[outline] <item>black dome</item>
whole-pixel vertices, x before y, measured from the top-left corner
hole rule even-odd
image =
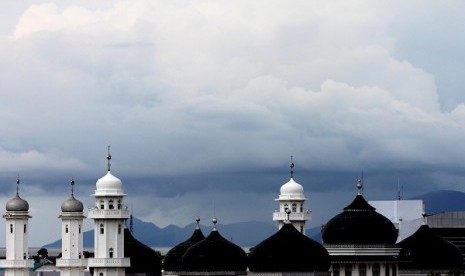
[[[203,271],[207,272],[216,271],[247,271],[247,256],[243,249],[231,242],[225,239],[215,230],[213,230],[208,237],[192,246],[187,250],[183,257],[183,266],[186,271]]]
[[[130,258],[131,266],[126,268],[126,273],[128,274],[145,273],[151,275],[157,276],[161,275],[161,256],[154,250],[135,239],[134,237],[128,229],[124,229],[124,256]]]
[[[322,237],[324,244],[395,244],[398,234],[392,222],[387,218],[375,211],[376,209],[370,205],[368,203],[361,194],[358,194],[352,203],[345,207],[343,212],[334,217],[325,225],[322,233]]]
[[[414,234],[400,242],[398,245],[402,248],[399,254],[400,264],[399,262],[399,267],[403,269],[440,269],[451,270],[463,267],[463,261],[461,251],[454,245],[436,234],[426,225],[422,225]]]
[[[254,247],[249,256],[249,270],[256,272],[300,272],[323,271],[328,271],[330,264],[329,255],[327,251],[322,245],[302,234],[291,224],[284,224],[280,230]]]
[[[200,241],[204,240],[205,238],[200,228],[197,228],[189,239],[177,245],[170,250],[168,252],[165,256],[164,261],[164,271],[184,271],[182,263],[182,258],[186,251],[193,245]]]

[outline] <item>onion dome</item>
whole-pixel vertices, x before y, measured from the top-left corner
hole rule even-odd
[[[463,261],[462,254],[459,248],[433,232],[433,230],[426,225],[422,225],[414,234],[398,243],[401,248],[399,255],[399,265],[401,269],[414,269],[431,270],[435,269],[440,270],[447,270],[449,271],[463,266]]]
[[[360,192],[359,192],[351,204],[344,208],[344,211],[334,217],[325,225],[322,233],[322,237],[324,244],[395,244],[398,234],[392,222],[387,218],[375,211],[376,209],[370,205],[369,205]],[[358,187],[360,191],[362,187],[361,182],[359,180]]]
[[[300,199],[305,200],[305,198],[303,186],[296,182],[293,178],[294,170],[293,172],[294,164],[292,161],[292,155],[291,157],[291,161],[290,165],[291,171],[291,177],[289,181],[283,185],[281,186],[280,191],[279,200],[290,199]]]
[[[20,198],[18,194],[16,194],[16,196],[8,201],[6,205],[6,211],[28,211],[29,209],[29,205],[27,201],[21,198]]]
[[[167,252],[164,259],[164,271],[183,271],[184,269],[182,264],[182,260],[183,256],[188,249],[195,244],[205,239],[205,237],[202,232],[199,226],[200,219],[196,218],[197,226],[193,233],[191,237],[183,242],[177,245]]]
[[[216,229],[216,226],[208,237],[190,247],[185,253],[183,257],[183,264],[185,271],[210,272],[226,271],[243,272],[247,271],[247,256],[244,250],[240,247],[222,237]],[[213,220],[214,224],[216,225],[216,219]]]
[[[112,175],[110,171],[108,171],[106,175],[101,178],[97,180],[96,185],[97,190],[121,190],[122,188],[122,181],[118,178]]]
[[[28,211],[29,209],[29,205],[27,201],[19,197],[19,187],[20,181],[18,178],[16,181],[17,186],[16,191],[16,196],[8,201],[6,204],[6,211]]]
[[[330,260],[328,252],[322,245],[299,232],[292,224],[286,223],[280,230],[254,247],[249,256],[249,270],[256,272],[301,272],[328,271],[330,264]]]
[[[141,274],[158,276],[161,275],[162,259],[159,253],[135,239],[131,232],[126,228],[124,230],[124,256],[130,258],[131,266],[126,268],[126,274]]]
[[[83,212],[84,207],[83,206],[82,202],[74,198],[74,186],[75,182],[73,179],[71,182],[71,197],[62,203],[61,207],[61,211],[64,212]]]

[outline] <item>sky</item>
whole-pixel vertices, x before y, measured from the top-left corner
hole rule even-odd
[[[15,195],[17,177],[21,178],[20,195],[30,203],[30,246],[39,246],[60,238],[59,205],[70,196],[70,180],[75,179],[75,195],[88,207],[92,207],[95,182],[107,172],[107,146],[111,145],[112,173],[121,179],[126,193],[125,203],[137,217],[162,227],[172,224],[184,226],[200,216],[203,224],[209,225],[213,216],[221,223],[255,220],[271,222],[281,184],[288,182],[290,155],[295,163],[295,180],[303,185],[312,214],[308,228],[319,226],[341,211],[355,197],[357,180],[363,176],[365,197],[369,200],[395,200],[399,186],[406,198],[441,189],[465,191],[465,39],[465,1],[280,1],[276,0],[200,1],[31,1],[0,1],[0,205]],[[4,241],[4,227],[0,227],[0,248]],[[92,228],[92,222],[86,219],[86,229]]]

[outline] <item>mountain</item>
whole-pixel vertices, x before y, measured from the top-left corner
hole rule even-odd
[[[133,233],[136,239],[145,244],[152,247],[171,247],[189,238],[192,234],[196,226],[195,223],[182,227],[171,225],[161,228],[150,222],[143,221],[137,218],[133,218]],[[253,221],[241,222],[229,224],[218,224],[217,229],[223,237],[241,246],[245,247],[254,246],[277,231],[277,227],[274,223],[269,223]],[[94,231],[90,230],[83,233],[83,238],[84,248],[93,248]],[[319,238],[320,228],[307,229],[307,235],[314,238],[316,241],[321,242],[321,238]],[[44,248],[61,248],[61,239],[45,245]],[[201,229],[205,236],[208,236],[212,228],[211,226],[200,225]]]
[[[444,212],[461,211],[465,211],[465,193],[459,191],[447,190],[440,190],[432,192],[417,196],[410,199],[420,199],[424,201],[426,212],[428,214],[434,214]]]

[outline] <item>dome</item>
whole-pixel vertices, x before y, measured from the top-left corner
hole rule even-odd
[[[182,263],[182,258],[185,253],[190,247],[199,242],[205,239],[205,237],[202,232],[200,228],[196,228],[193,233],[191,237],[185,241],[177,245],[167,252],[164,259],[164,271],[183,271],[184,269]]]
[[[157,252],[135,239],[131,232],[125,228],[124,231],[124,256],[130,258],[131,266],[126,268],[126,274],[141,274],[157,276],[161,275],[162,258]]]
[[[220,271],[247,271],[247,256],[244,250],[240,247],[222,237],[215,228],[208,237],[190,247],[185,253],[183,257],[183,264],[185,271],[201,271],[205,272]]]
[[[16,194],[16,196],[8,201],[6,204],[6,211],[28,211],[29,209],[29,205],[27,201],[21,198],[20,198],[18,194]]]
[[[328,271],[330,264],[330,260],[328,252],[322,245],[299,232],[292,224],[284,224],[280,230],[254,247],[249,256],[249,270],[256,272],[301,272],[324,271]]]
[[[400,261],[398,266],[402,269],[426,269],[431,270],[438,269],[451,270],[462,267],[463,263],[462,254],[459,248],[436,234],[426,225],[422,225],[414,234],[398,243],[401,248],[399,255]]]
[[[361,194],[358,194],[352,203],[345,207],[343,212],[334,217],[325,225],[322,234],[323,244],[395,244],[398,234],[392,222],[387,218],[375,211],[376,209],[370,205],[368,203]]]
[[[283,185],[281,186],[280,191],[279,199],[305,199],[303,186],[294,181],[295,180],[291,177],[289,181]]]
[[[61,211],[64,212],[83,212],[83,206],[82,202],[74,198],[74,196],[72,196],[61,204]]]
[[[97,180],[96,185],[97,190],[121,190],[122,188],[122,183],[120,179],[112,175],[110,171],[108,171],[106,175],[101,178]]]

